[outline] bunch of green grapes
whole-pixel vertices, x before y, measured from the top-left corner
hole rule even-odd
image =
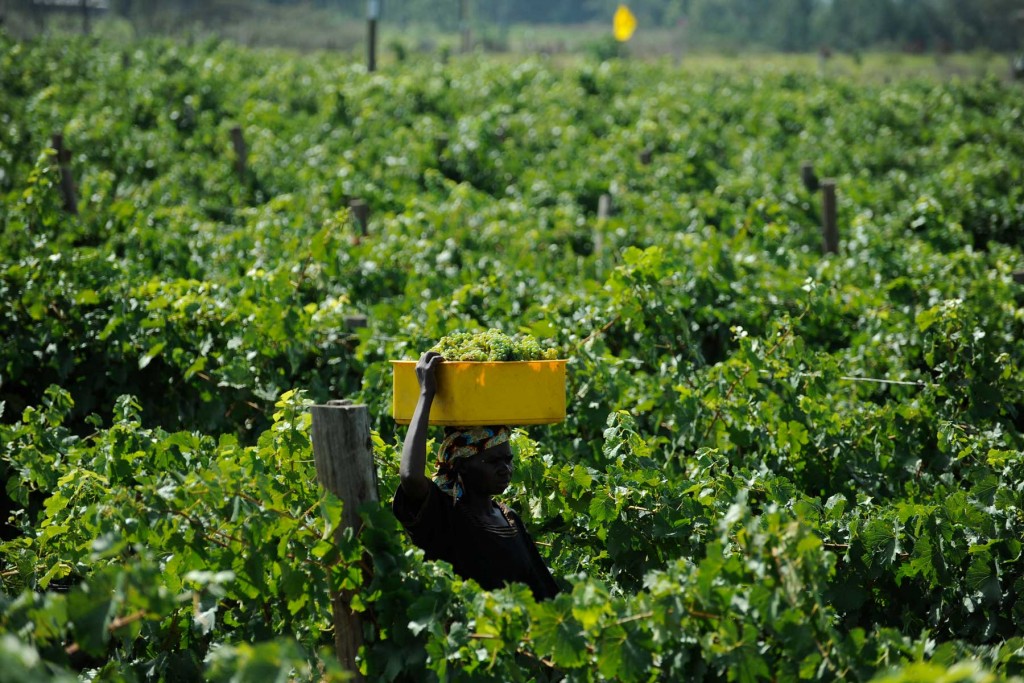
[[[448,361],[507,361],[552,360],[557,358],[557,349],[543,349],[535,338],[529,335],[521,334],[510,336],[494,328],[483,332],[475,333],[459,332],[446,335],[431,349],[439,353]]]

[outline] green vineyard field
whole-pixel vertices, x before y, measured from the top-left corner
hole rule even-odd
[[[331,593],[343,590],[367,624],[359,668],[368,680],[621,681],[995,681],[1024,677],[1024,275],[1024,106],[1020,86],[993,79],[862,78],[772,65],[744,69],[617,60],[566,65],[462,56],[443,63],[415,59],[371,73],[343,56],[254,50],[208,39],[189,45],[153,40],[126,47],[83,38],[17,42],[0,35],[0,476],[6,483],[0,559],[0,681],[345,680],[333,653]],[[528,526],[564,592],[538,604],[524,585],[489,592],[422,558],[390,511],[403,432],[391,417],[391,359],[416,358],[448,333],[492,329],[533,335],[568,360],[566,421],[515,432],[516,474],[506,499]],[[316,484],[308,406],[344,396],[369,406],[381,503],[363,508],[363,529],[335,537],[342,506]],[[839,252],[822,250],[822,192],[801,180],[805,161],[836,186]],[[348,209],[358,199],[370,209],[365,223]]]

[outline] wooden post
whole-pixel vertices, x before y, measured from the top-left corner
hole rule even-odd
[[[819,47],[818,55],[819,75],[823,78],[827,75],[826,68],[827,62],[831,56],[831,51],[829,47],[825,45]]]
[[[603,194],[599,196],[598,207],[598,220],[602,223],[606,221],[611,215],[611,196],[608,194]]]
[[[822,221],[823,249],[825,253],[839,253],[839,236],[837,222],[836,183],[834,179],[829,178],[822,182],[823,199],[822,204]]]
[[[351,199],[349,202],[350,213],[359,226],[363,236],[368,235],[369,208],[365,201],[358,199]]]
[[[599,196],[597,222],[593,232],[593,255],[598,258],[597,267],[597,274],[601,274],[601,266],[600,259],[603,253],[604,231],[605,225],[611,214],[611,196],[608,194],[603,194]]]
[[[639,157],[640,163],[643,165],[650,165],[652,161],[653,152],[653,148],[651,146],[647,146],[640,152]]]
[[[446,134],[440,134],[435,140],[435,153],[438,158],[447,150],[449,143],[449,136]]]
[[[348,331],[348,335],[342,338],[341,343],[350,352],[355,350],[359,343],[359,337],[356,330],[368,327],[368,319],[366,315],[358,314],[355,315],[345,316],[343,320],[344,327]]]
[[[312,426],[311,437],[318,482],[341,500],[343,505],[341,525],[336,531],[336,536],[340,536],[346,528],[353,527],[357,532],[360,524],[358,509],[364,503],[378,500],[376,473],[373,457],[368,409],[365,405],[355,405],[350,401],[342,400],[312,407]],[[350,596],[339,592],[332,585],[330,589],[334,618],[336,654],[342,666],[358,675],[356,658],[363,641],[363,626],[360,614],[352,610]]]
[[[1021,51],[1021,42],[1018,38],[1018,49],[1015,54],[1011,56],[1011,74],[1015,80],[1019,80],[1024,79],[1024,52]],[[1024,35],[1024,9],[1019,9],[1013,16],[1014,21],[1018,24],[1019,28],[1018,36]]]
[[[367,17],[368,21],[367,36],[367,70],[372,73],[376,70],[377,38],[377,24],[379,17],[379,0],[368,0],[367,5]]]
[[[240,126],[233,126],[230,131],[231,139],[235,154],[235,169],[239,179],[245,181],[247,174],[247,149],[242,130]]]
[[[70,214],[77,215],[77,202],[76,191],[70,168],[71,151],[64,148],[63,133],[57,133],[52,136],[51,146],[56,152],[56,158],[59,166],[60,178],[60,190],[62,195],[64,211]]]
[[[1014,281],[1018,284],[1024,284],[1024,270],[1020,270],[1022,271],[1017,271],[1012,274]]]
[[[820,187],[820,182],[814,170],[813,164],[808,161],[802,161],[800,168],[800,175],[805,189],[811,192],[816,192]]]
[[[678,67],[681,63],[686,50],[686,42],[688,22],[687,18],[683,17],[677,21],[678,32],[676,34],[676,40],[674,40],[675,49],[674,50],[674,64]]]
[[[368,327],[368,316],[361,314],[357,314],[355,315],[345,316],[343,320],[346,329],[353,331],[357,329]]]

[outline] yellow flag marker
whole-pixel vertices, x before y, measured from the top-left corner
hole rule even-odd
[[[626,5],[619,5],[613,17],[613,34],[615,39],[620,42],[625,42],[629,40],[635,31],[637,24],[636,18]]]

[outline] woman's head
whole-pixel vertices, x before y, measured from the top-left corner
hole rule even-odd
[[[511,430],[505,426],[489,427],[445,428],[445,438],[439,450],[438,472],[433,481],[457,501],[467,489],[478,495],[498,495],[506,490],[511,480],[513,456],[509,441]]]
[[[474,456],[457,460],[453,465],[465,488],[477,494],[490,496],[502,494],[509,486],[513,471],[513,454],[509,442],[505,442],[491,447]]]

